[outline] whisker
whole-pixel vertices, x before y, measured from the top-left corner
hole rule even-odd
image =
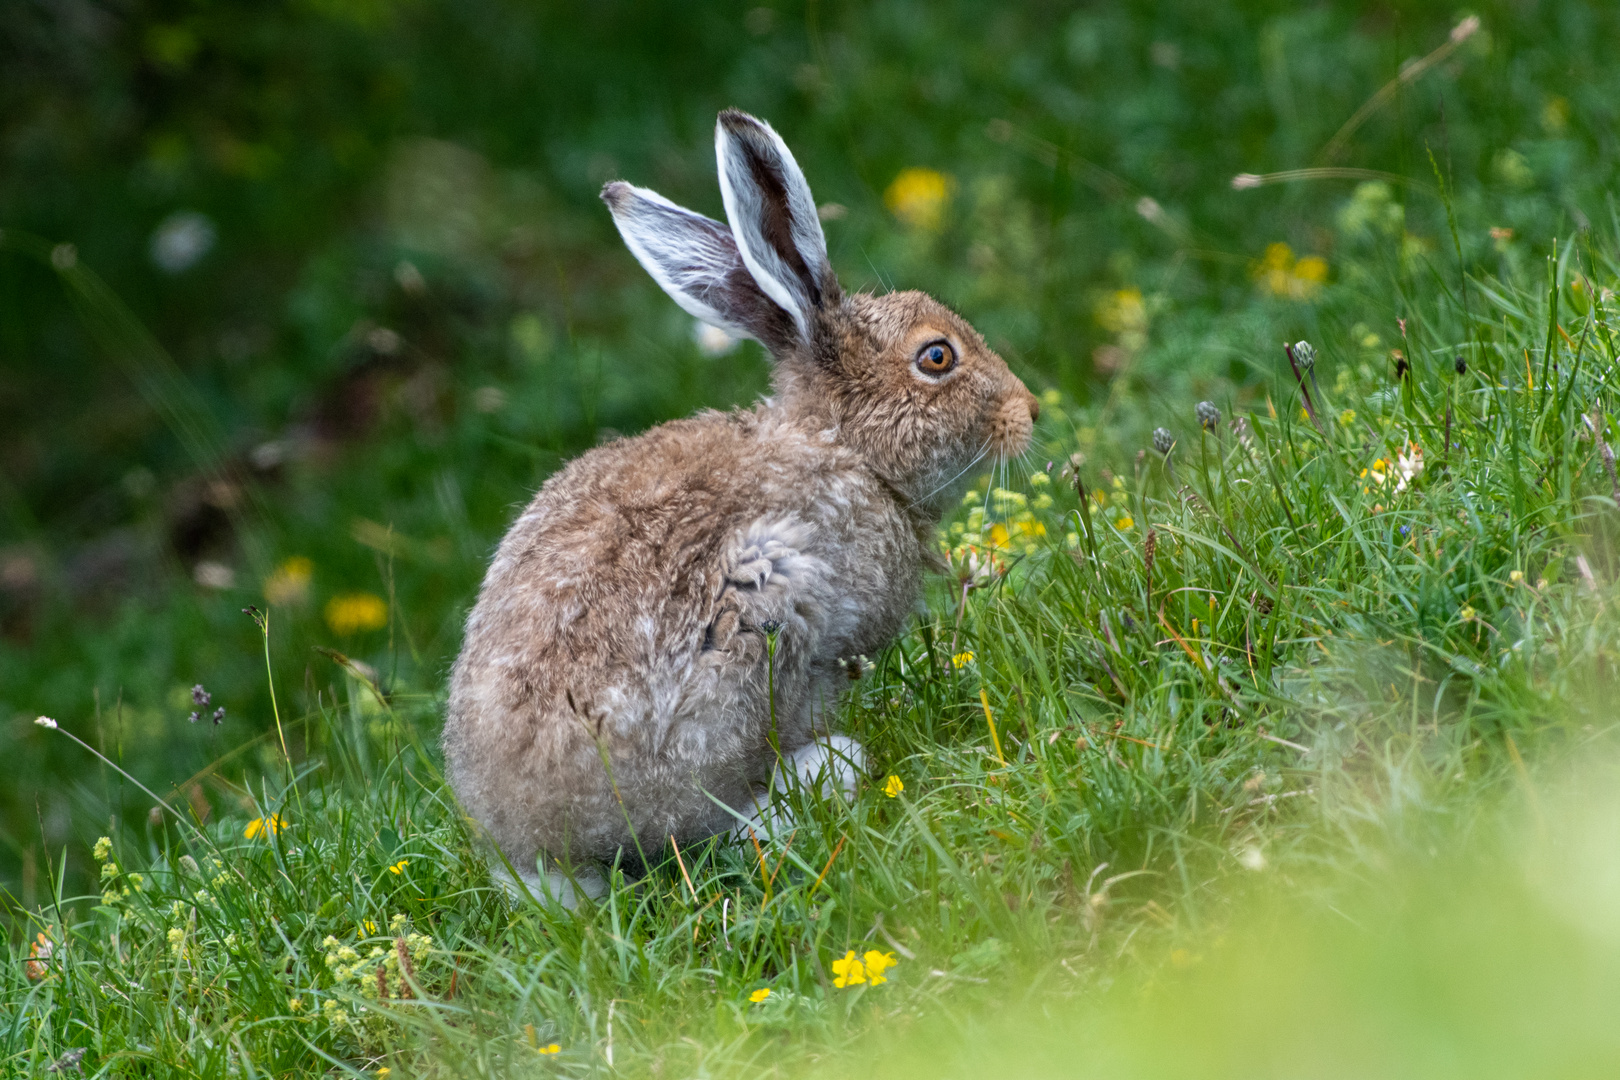
[[[972,460],[955,474],[920,499],[911,504],[913,508],[928,500],[954,483],[986,456],[991,443],[987,440]]]

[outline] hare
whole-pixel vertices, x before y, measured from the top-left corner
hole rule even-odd
[[[921,575],[955,480],[983,458],[1018,456],[1029,444],[1039,402],[966,321],[924,293],[844,294],[833,272],[811,191],[791,152],[770,125],[738,110],[719,114],[715,144],[727,226],[619,180],[601,192],[630,251],[678,305],[702,321],[761,342],[774,360],[773,395],[730,414],[710,411],[591,449],[550,478],[506,534],[483,581],[453,673],[443,745],[452,788],[530,891],[573,906],[577,890],[601,894],[600,864],[620,858],[632,867],[665,844],[778,825],[768,799],[783,770],[851,799],[865,756],[857,742],[830,730],[831,706],[851,656],[875,654],[898,635],[920,601]],[[516,895],[518,884],[498,868],[496,875]]]

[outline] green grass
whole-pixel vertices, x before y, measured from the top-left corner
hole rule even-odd
[[[1603,6],[1483,7],[1484,29],[1385,101],[1331,162],[1322,148],[1403,60],[1443,45],[1455,11],[1144,4],[1077,11],[893,3],[757,15],[722,7],[587,20],[488,1],[453,7],[324,5],[168,19],[142,12],[61,84],[0,64],[0,93],[25,104],[35,138],[0,146],[0,425],[0,570],[27,563],[37,582],[0,581],[0,855],[8,954],[0,971],[0,1073],[35,1076],[76,1048],[87,1076],[165,1076],[932,1075],[1595,1075],[1614,1057],[1613,716],[1620,483],[1613,470],[1620,244],[1607,127],[1616,13]],[[512,508],[561,461],[604,436],[761,393],[769,372],[754,346],[714,358],[621,249],[594,195],[604,167],[714,212],[708,126],[727,103],[766,114],[789,137],[821,199],[848,209],[827,225],[838,269],[851,287],[927,287],[960,308],[1048,402],[1028,458],[971,484],[940,538],[958,570],[997,548],[988,577],[933,579],[926,614],[852,686],[844,721],[875,766],[853,806],[794,795],[800,827],[784,849],[697,844],[577,914],[507,905],[493,890],[432,749],[461,618]],[[153,219],[183,205],[209,211],[224,239],[197,272],[155,278],[144,252]],[[908,227],[883,205],[885,187],[904,166],[934,167],[955,180],[938,229]],[[1348,164],[1402,178],[1341,177],[1233,191],[1231,175]],[[448,234],[412,200],[448,176],[468,199]],[[385,625],[334,626],[326,604],[357,592],[384,599]],[[848,951],[893,954],[883,984],[836,985]],[[1314,343],[1310,418],[1281,342]],[[228,708],[221,726],[185,723],[198,681]],[[75,139],[133,112],[139,138]],[[196,585],[198,559],[234,569],[231,588]],[[44,712],[106,757],[31,723]],[[252,464],[266,441],[288,452],[274,469]],[[624,98],[627,85],[667,87],[653,104]],[[242,607],[269,610],[268,639]]]
[[[288,764],[274,732],[240,785],[217,777],[215,814],[204,824],[163,816],[117,830],[97,896],[58,895],[17,922],[58,942],[48,976],[31,980],[15,938],[5,973],[4,1061],[37,1065],[78,1046],[109,1075],[286,1075],[375,1071],[450,1076],[601,1072],[701,1076],[849,1070],[891,1040],[893,1055],[983,1057],[984,1048],[924,1034],[951,1017],[1023,1047],[1033,1072],[1049,1044],[1017,1034],[1034,1008],[1076,1034],[1108,1026],[1104,1058],[1149,1075],[1167,1049],[1147,1036],[1181,1000],[1275,979],[1374,1010],[1379,979],[1432,978],[1445,990],[1367,1062],[1426,1035],[1459,1039],[1494,1014],[1469,1012],[1463,980],[1549,979],[1555,960],[1513,937],[1501,964],[1461,963],[1479,935],[1535,901],[1520,885],[1485,905],[1443,897],[1449,871],[1470,884],[1517,871],[1495,819],[1505,791],[1531,783],[1528,765],[1612,754],[1613,532],[1620,520],[1603,448],[1614,433],[1602,403],[1617,366],[1612,299],[1589,301],[1616,273],[1612,238],[1588,241],[1543,284],[1476,277],[1463,286],[1439,263],[1401,295],[1410,373],[1395,382],[1373,344],[1330,329],[1316,342],[1313,424],[1284,381],[1204,431],[1188,400],[1161,417],[1177,441],[1163,456],[1128,425],[1100,426],[1102,409],[1052,400],[1037,434],[1039,466],[1016,480],[981,477],[941,536],[961,553],[1007,536],[992,573],[965,592],[943,580],[925,617],[852,689],[845,724],[870,747],[877,770],[852,807],[796,795],[800,827],[783,850],[698,844],[577,914],[505,905],[489,887],[471,836],[423,743],[437,726],[437,683],[381,698],[352,674],[346,698],[285,720],[301,752]],[[1335,929],[1340,896],[1364,919],[1389,919],[1424,946],[1416,958],[1389,944],[1333,977],[1368,932]],[[837,986],[837,959],[875,949],[898,959],[883,985]],[[1207,1017],[1190,1029],[1225,1047],[1203,1071],[1229,1076],[1245,1058]],[[1402,869],[1442,842],[1460,870]],[[1425,464],[1404,486],[1390,464],[1416,445]],[[1212,974],[1183,976],[1174,959],[1208,955]],[[1565,1016],[1597,1048],[1595,1011]],[[1199,1039],[1186,1033],[1170,1044],[1197,1059]],[[1571,929],[1551,943],[1568,954],[1582,938]],[[398,948],[415,950],[404,993]],[[1411,889],[1411,908],[1376,898]],[[1158,986],[1144,999],[1108,986]],[[277,814],[281,831],[245,828]],[[1613,856],[1583,867],[1601,879]]]

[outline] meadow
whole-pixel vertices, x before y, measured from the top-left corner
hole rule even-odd
[[[186,1076],[899,1075],[1598,1075],[1616,1059],[1614,713],[1620,515],[1612,383],[1620,374],[1620,224],[1613,203],[1616,14],[1595,3],[1452,8],[1246,5],[950,6],[557,10],[500,4],[327,3],[269,12],[127,12],[78,37],[41,14],[10,39],[8,174],[0,183],[0,513],[0,836],[8,957],[0,973],[0,1063],[18,1075]],[[965,313],[1045,402],[1030,455],[964,481],[924,614],[851,685],[843,720],[873,756],[854,805],[791,793],[800,827],[783,846],[685,846],[577,913],[503,901],[437,767],[445,670],[488,554],[515,509],[559,462],[602,439],[766,389],[764,354],[701,335],[624,253],[594,190],[619,175],[716,213],[709,126],[732,103],[772,119],[806,167],[846,287],[925,287]]]

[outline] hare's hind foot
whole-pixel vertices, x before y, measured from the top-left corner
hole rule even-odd
[[[511,903],[515,905],[526,900],[559,907],[571,911],[577,909],[582,896],[594,901],[600,899],[608,892],[608,882],[600,868],[592,864],[575,865],[568,874],[554,865],[542,871],[539,866],[542,856],[535,867],[526,870],[520,867],[509,870],[503,863],[492,867],[492,878],[503,890]]]
[[[746,817],[731,830],[732,838],[746,842],[752,836],[762,842],[785,838],[796,826],[792,812],[772,796],[795,786],[815,790],[823,799],[838,794],[847,802],[853,802],[858,779],[865,770],[867,761],[864,749],[858,741],[845,735],[825,735],[785,755],[774,771],[770,788],[756,788]]]

